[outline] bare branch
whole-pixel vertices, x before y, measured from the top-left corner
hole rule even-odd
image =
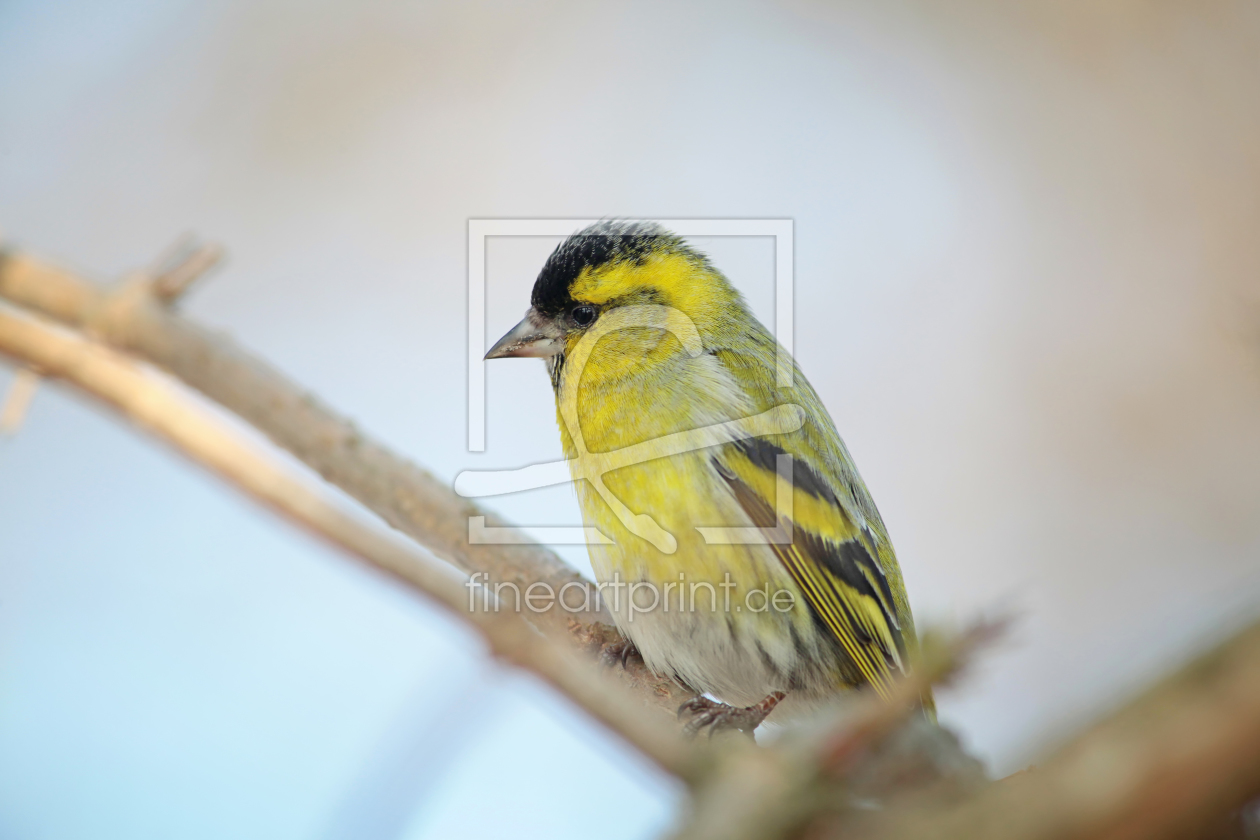
[[[420,590],[449,611],[473,623],[497,655],[540,676],[667,771],[693,781],[699,769],[697,753],[659,716],[646,710],[594,668],[531,627],[516,610],[486,610],[461,575],[402,540],[366,524],[337,505],[320,488],[253,445],[169,382],[139,368],[136,363],[102,346],[7,307],[0,307],[0,353],[23,365],[38,367],[46,376],[63,380],[96,398],[264,504],[349,553]]]
[[[879,824],[867,835],[845,825],[835,836],[889,839],[929,837],[956,840],[1160,840],[1208,836],[1207,828],[1224,825],[1230,813],[1260,795],[1260,623],[1255,624],[1160,682],[1108,718],[1086,730],[1037,767],[993,785],[972,800],[950,808],[907,809],[888,824]]]
[[[793,837],[881,840],[1195,840],[1242,838],[1236,810],[1260,795],[1260,626],[1259,622],[1151,688],[1109,718],[1083,732],[1038,767],[989,785],[954,760],[966,757],[947,734],[915,717],[898,727],[897,719],[925,682],[947,675],[967,649],[991,633],[971,634],[902,684],[898,703],[856,702],[815,735],[808,725],[758,754],[730,754],[696,790],[688,819],[673,837],[691,840],[764,840]]]
[[[459,496],[430,473],[390,451],[273,368],[240,348],[228,337],[212,333],[161,304],[143,283],[131,283],[113,292],[24,255],[0,252],[0,296],[22,307],[83,330],[110,345],[150,361],[239,416],[392,525],[467,573],[484,572],[490,581],[516,584],[522,591],[534,582],[546,583],[555,591],[583,578],[555,554],[523,537],[519,545],[470,545],[468,539],[469,517],[485,516],[487,526],[507,528],[507,523]],[[644,702],[672,712],[694,693],[632,661],[617,677]],[[552,610],[527,618],[547,634],[568,637],[571,631],[588,640],[595,625],[612,621],[602,609],[574,613]]]

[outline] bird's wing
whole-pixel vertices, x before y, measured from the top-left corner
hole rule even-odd
[[[890,584],[879,561],[880,542],[858,516],[852,516],[830,486],[800,458],[792,458],[790,507],[779,496],[777,473],[779,457],[789,453],[764,438],[751,438],[723,446],[712,462],[753,524],[761,528],[780,528],[790,541],[769,544],[800,589],[814,613],[832,632],[863,677],[882,696],[887,696],[894,677],[906,670],[906,648]]]

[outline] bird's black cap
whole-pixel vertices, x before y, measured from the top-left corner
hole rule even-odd
[[[611,263],[629,261],[642,265],[651,255],[664,252],[681,253],[704,259],[689,248],[683,239],[652,221],[607,220],[599,222],[571,235],[553,251],[539,274],[532,292],[531,303],[538,312],[552,315],[565,311],[575,303],[570,294],[572,284],[586,267],[594,268]]]

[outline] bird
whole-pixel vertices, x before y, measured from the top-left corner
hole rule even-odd
[[[491,348],[484,358],[540,358],[545,360],[556,403],[558,427],[585,525],[602,535],[587,545],[599,590],[624,640],[619,658],[636,652],[650,670],[676,679],[698,693],[678,710],[689,732],[735,730],[750,734],[771,714],[783,721],[862,688],[887,698],[917,649],[914,623],[901,571],[881,516],[827,410],[795,362],[751,311],[742,295],[702,252],[654,221],[600,220],[568,237],[548,256],[535,282],[526,316]],[[930,692],[919,700],[929,718],[933,712]]]

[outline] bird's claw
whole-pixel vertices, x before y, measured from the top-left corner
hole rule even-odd
[[[602,646],[600,653],[601,660],[607,667],[620,663],[622,668],[626,668],[633,657],[641,659],[641,655],[633,643],[627,637],[622,636]]]
[[[786,695],[782,692],[775,692],[757,704],[746,707],[736,707],[715,701],[699,695],[683,703],[677,713],[680,720],[685,716],[691,716],[683,730],[688,737],[694,737],[707,728],[711,739],[718,732],[734,730],[742,732],[751,738],[755,730]]]

